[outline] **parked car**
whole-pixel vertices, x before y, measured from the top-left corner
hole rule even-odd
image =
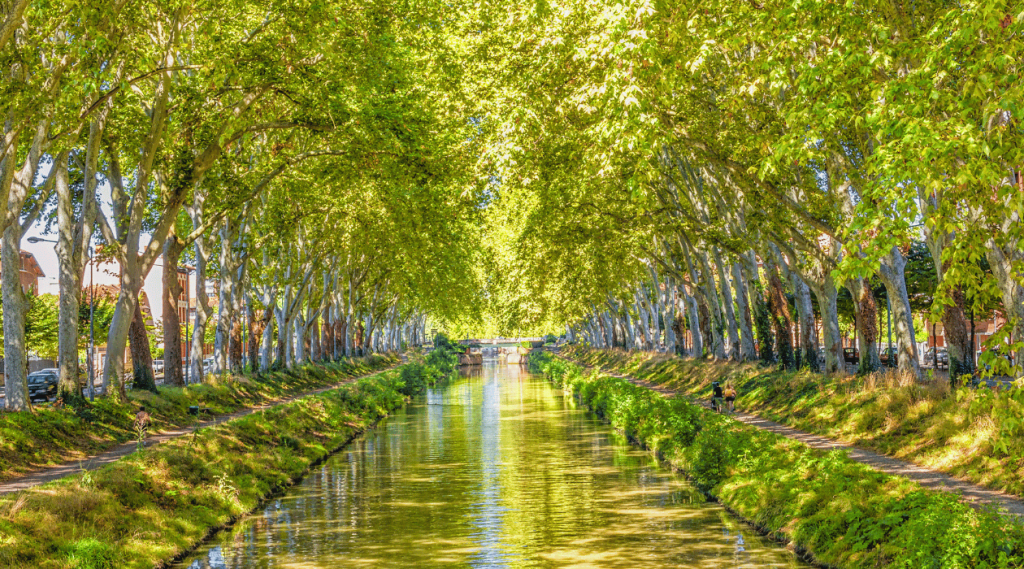
[[[153,360],[153,369],[154,375],[162,375],[164,372],[164,360]]]
[[[29,398],[32,402],[36,400],[47,401],[56,397],[58,386],[60,373],[58,368],[47,368],[31,373],[27,376],[28,383]],[[80,366],[79,370],[78,383],[84,396],[88,383],[85,368]]]
[[[898,360],[898,350],[894,347],[889,347],[882,350],[879,355],[880,363],[889,367],[895,367]]]
[[[859,364],[859,349],[851,347],[843,348],[843,358],[845,363],[855,365]]]
[[[55,368],[50,368],[34,372],[28,375],[28,394],[30,402],[38,400],[47,401],[56,396],[59,377],[58,372]]]

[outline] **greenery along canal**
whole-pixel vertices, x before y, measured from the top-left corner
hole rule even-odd
[[[436,566],[504,567],[803,567],[790,552],[758,537],[719,506],[708,503],[684,479],[664,469],[542,379],[518,367],[489,363],[448,387],[432,389],[311,473],[298,487],[214,539],[176,567],[195,569]]]

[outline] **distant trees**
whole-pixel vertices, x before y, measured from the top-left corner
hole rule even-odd
[[[877,366],[879,307],[870,283],[880,284],[889,303],[900,370],[920,376],[913,318],[916,275],[908,275],[911,250],[926,256],[937,274],[932,315],[948,329],[954,359],[972,367],[963,336],[970,299],[998,296],[1008,324],[990,343],[992,350],[1024,361],[1024,271],[1022,146],[1020,120],[1024,91],[1020,83],[1023,15],[1008,2],[927,3],[921,6],[710,2],[665,4],[566,1],[538,10],[530,3],[506,5],[505,42],[486,36],[502,53],[500,89],[493,92],[487,171],[500,182],[501,208],[521,212],[526,221],[504,220],[505,233],[522,245],[506,263],[535,283],[525,305],[552,308],[577,324],[577,333],[598,345],[649,346],[652,333],[665,345],[678,345],[664,334],[666,321],[683,322],[694,337],[689,352],[752,360],[749,338],[774,346],[772,357],[834,371],[841,361],[837,298],[843,288],[852,299],[865,372]],[[676,316],[652,322],[650,304],[670,305]],[[816,362],[815,316],[822,329],[825,362]],[[501,300],[513,308],[522,302],[510,294]],[[991,267],[990,275],[976,268],[981,258]],[[787,346],[790,329],[798,330],[793,348]]]

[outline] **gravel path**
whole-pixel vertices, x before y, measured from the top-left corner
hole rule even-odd
[[[1003,492],[987,489],[981,486],[955,478],[949,475],[904,461],[849,445],[821,436],[812,434],[765,419],[752,414],[737,412],[731,416],[741,422],[803,443],[815,449],[828,450],[842,449],[847,451],[850,458],[882,472],[907,478],[929,489],[959,494],[964,502],[976,507],[991,505],[1013,516],[1024,519],[1024,502],[1020,498]],[[600,369],[604,373],[630,381],[635,384],[655,391],[665,396],[674,396],[678,392],[632,377],[613,373]],[[557,356],[589,369],[595,368],[562,356]]]
[[[24,490],[83,471],[91,471],[100,468],[134,452],[138,446],[135,441],[118,445],[106,451],[79,461],[72,461],[27,473],[0,483],[0,495]],[[327,386],[282,399],[267,401],[261,405],[240,410],[233,413],[221,415],[199,422],[195,425],[161,432],[150,435],[143,443],[147,448],[178,437],[189,435],[197,429],[214,426],[263,410],[338,388],[359,379],[391,370],[401,364],[396,365],[359,376],[348,378],[343,381]]]

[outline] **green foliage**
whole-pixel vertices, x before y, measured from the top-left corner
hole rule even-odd
[[[717,486],[728,478],[734,461],[734,452],[740,448],[733,440],[732,431],[719,422],[714,422],[700,429],[691,446],[691,455],[688,460],[689,468],[689,473],[699,488],[709,490]]]
[[[596,373],[585,374],[580,367],[544,353],[531,355],[530,369],[543,375],[611,422],[617,428],[687,472],[697,485],[736,511],[770,531],[809,551],[819,563],[856,569],[881,567],[974,568],[1020,568],[1024,557],[1024,526],[992,512],[974,510],[949,493],[928,491],[902,478],[886,475],[849,459],[844,453],[818,451],[775,434],[734,421],[684,401],[666,399],[625,380]]]
[[[463,352],[462,346],[451,342],[444,334],[438,334],[434,341],[434,348],[425,359],[426,368],[424,372],[429,379],[427,384],[431,385],[454,376],[459,360],[457,355]]]

